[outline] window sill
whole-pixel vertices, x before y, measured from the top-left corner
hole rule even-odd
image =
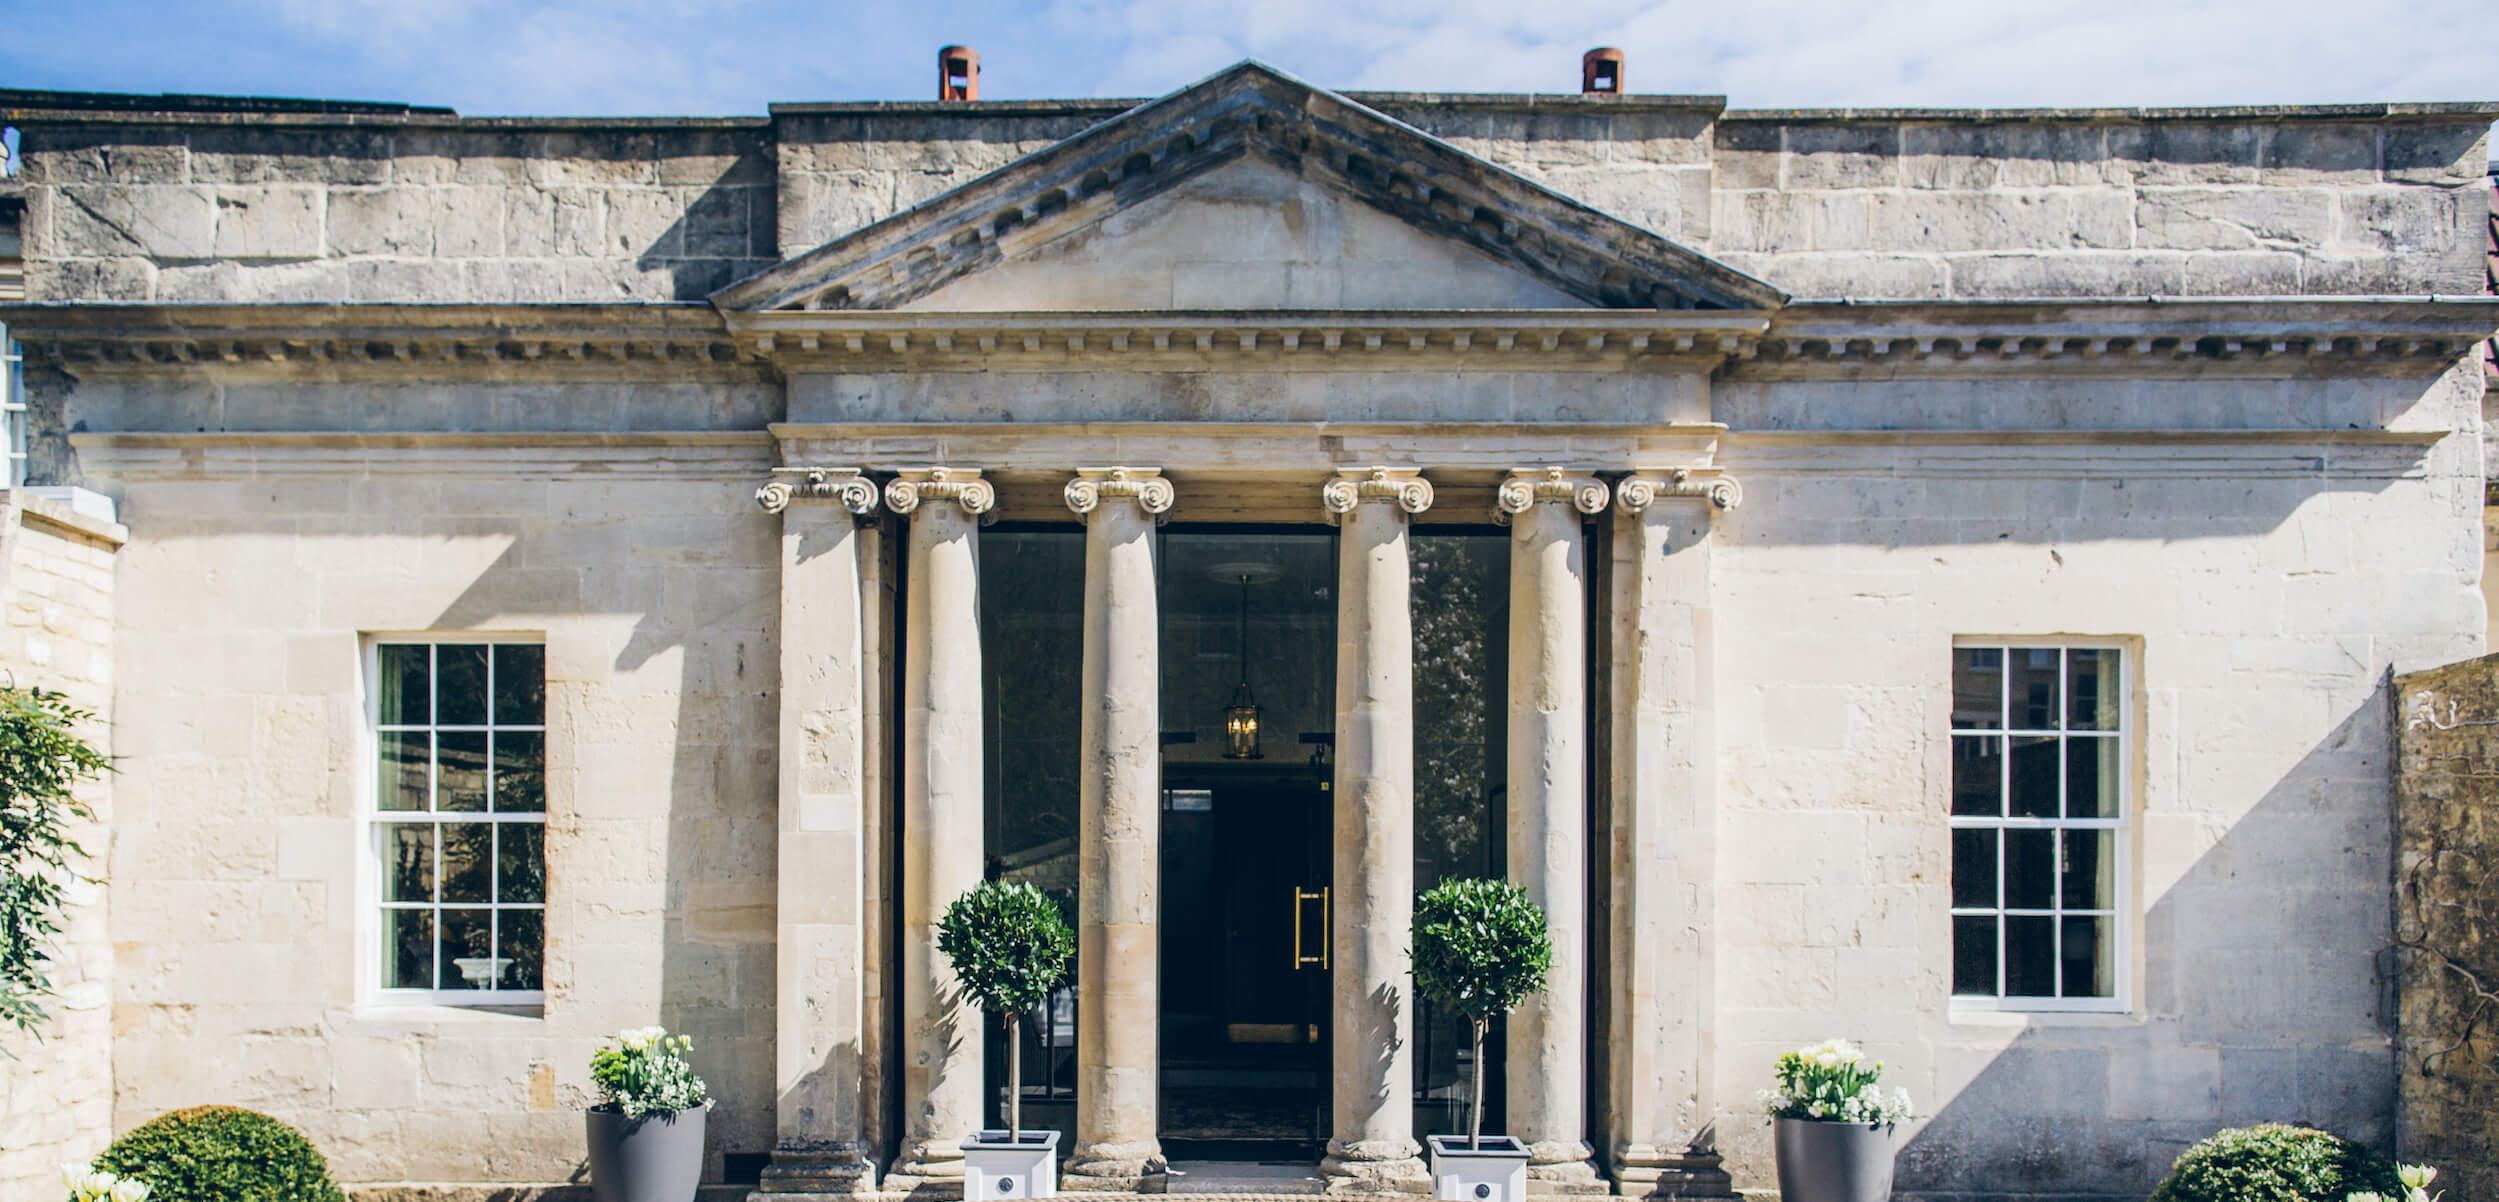
[[[491,1004],[449,1004],[417,999],[376,999],[360,1004],[352,1015],[360,1023],[398,1028],[414,1028],[452,1026],[505,1027],[543,1022],[544,1007],[542,1002]]]
[[[2128,1010],[2077,1010],[1986,1008],[1954,1006],[1947,1013],[1948,1024],[1958,1027],[2009,1029],[2047,1027],[2094,1028],[2125,1028],[2143,1026],[2146,1020],[2141,1014]]]

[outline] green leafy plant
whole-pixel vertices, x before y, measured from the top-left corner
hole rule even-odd
[[[1774,1066],[1775,1087],[1759,1095],[1772,1118],[1853,1123],[1890,1124],[1905,1121],[1912,1115],[1912,1103],[1906,1089],[1897,1089],[1887,1098],[1878,1086],[1883,1063],[1867,1060],[1861,1048],[1844,1040],[1835,1039],[1782,1054]]]
[[[1514,883],[1481,879],[1451,879],[1418,895],[1413,913],[1413,973],[1418,989],[1437,1003],[1463,1013],[1470,1023],[1473,1075],[1469,1096],[1469,1149],[1480,1147],[1483,1041],[1493,1018],[1506,1014],[1545,985],[1553,951],[1544,912]]]
[[[91,808],[73,794],[76,786],[110,770],[110,760],[74,732],[95,716],[70,704],[60,693],[0,686],[0,1019],[30,1033],[48,1017],[40,1002],[54,994],[49,972],[52,942],[61,930],[63,889],[76,876],[72,861],[88,854],[69,835],[73,824],[95,818]]]
[[[2406,1197],[2409,1189],[2392,1164],[2371,1149],[2316,1128],[2267,1124],[2222,1131],[2183,1152],[2150,1197],[2152,1202],[2343,1202],[2350,1193],[2369,1192],[2392,1198]]]
[[[320,1151],[297,1130],[269,1116],[234,1107],[206,1106],[169,1112],[139,1126],[115,1141],[97,1160],[95,1168],[150,1186],[146,1202],[345,1202]]]
[[[1006,1029],[1009,1058],[1008,1122],[1010,1142],[1020,1142],[1020,1022],[1026,1013],[1040,1006],[1066,977],[1075,942],[1059,904],[1032,884],[987,881],[964,893],[948,906],[938,925],[938,949],[949,958],[964,992],[986,1010],[1000,1013]]]
[[[613,1037],[617,1045],[595,1052],[591,1062],[592,1079],[601,1092],[601,1100],[593,1109],[618,1112],[635,1120],[649,1114],[672,1114],[708,1105],[708,1090],[685,1056],[692,1046],[691,1036],[670,1036],[663,1027],[651,1026],[624,1030]]]

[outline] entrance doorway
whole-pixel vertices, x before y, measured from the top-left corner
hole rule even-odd
[[[1333,725],[1335,538],[1326,530],[1282,531],[1167,531],[1163,546],[1164,765],[1162,879],[1161,1142],[1172,1160],[1315,1160],[1329,1131],[1329,923],[1332,813],[1328,758]]]

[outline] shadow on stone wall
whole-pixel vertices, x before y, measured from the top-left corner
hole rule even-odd
[[[2271,1121],[2313,1124],[2392,1153],[2395,1092],[2390,990],[2377,978],[2373,960],[2389,935],[2388,879],[2393,838],[2388,690],[2383,685],[2363,699],[2168,889],[2152,900],[2145,922],[2144,1019],[2035,1019],[1992,1056],[1899,1152],[1898,1185],[1902,1198],[2144,1197],[2185,1147],[2224,1127]],[[2197,769],[2192,746],[2181,748],[2187,797],[2220,784],[2219,764]],[[1954,1083],[1948,1052],[1938,1057],[1938,1091]],[[2185,823],[2154,823],[2145,842],[2180,829]]]
[[[695,1038],[692,1060],[716,1099],[707,1124],[707,1180],[752,1183],[774,1145],[777,644],[772,633],[778,617],[777,522],[766,523],[737,487],[687,482],[647,485],[682,495],[716,489],[724,494],[707,511],[721,516],[708,535],[650,511],[605,521],[607,537],[584,541],[579,528],[480,519],[519,536],[430,627],[449,631],[509,628],[516,619],[570,618],[569,640],[600,640],[604,620],[630,615],[633,625],[605,670],[619,679],[585,684],[559,677],[561,654],[550,647],[549,724],[570,723],[579,780],[568,815],[550,789],[546,979],[548,1016],[599,1014],[550,1026],[558,1054],[586,1060],[598,1037],[617,1027],[652,1021]],[[590,756],[656,738],[671,738],[666,780],[643,783],[652,796],[592,795]],[[550,1156],[570,1157],[572,1180],[585,1180],[576,1120],[537,1148],[521,1149],[496,1174],[524,1179],[546,1172]],[[638,923],[659,930],[657,965],[641,963]],[[681,663],[672,679],[633,678],[674,653]],[[634,828],[646,813],[663,820],[651,847]],[[656,999],[631,987],[656,967]],[[658,879],[641,877],[636,866],[657,859]],[[549,747],[561,755],[568,740],[550,736]],[[581,595],[562,596],[566,576]],[[565,1096],[562,1109],[588,1101]]]

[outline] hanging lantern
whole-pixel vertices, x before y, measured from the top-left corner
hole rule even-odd
[[[1260,746],[1260,710],[1246,677],[1247,588],[1251,578],[1248,573],[1239,575],[1240,591],[1239,618],[1237,646],[1239,679],[1225,712],[1225,746],[1222,758],[1234,760],[1252,760],[1264,758]]]

